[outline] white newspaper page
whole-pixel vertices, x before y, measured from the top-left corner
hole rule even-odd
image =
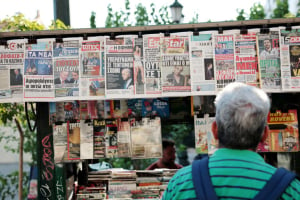
[[[257,36],[257,43],[259,63],[259,70],[261,83],[261,87],[264,91],[269,92],[279,92],[281,89],[281,79],[280,56],[279,33],[278,29],[277,31],[273,30],[268,34],[262,34],[258,33]]]
[[[191,91],[190,65],[189,52],[189,39],[190,33],[186,33],[186,36],[182,36],[172,35],[169,37],[161,37],[161,49],[162,47],[161,55],[161,59],[162,87],[163,95],[168,96],[189,95]]]
[[[300,89],[300,31],[299,27],[296,28],[296,27],[289,31],[284,28],[280,29],[280,48],[281,73],[282,89],[285,91],[299,91]]]
[[[256,35],[257,31],[249,30],[247,34],[243,34],[237,33],[235,35],[235,50],[236,82],[240,82],[260,88],[260,83],[258,65],[257,59],[256,40]]]
[[[192,95],[211,94],[215,94],[216,88],[215,69],[213,59],[214,46],[213,45],[213,32],[202,33],[200,32],[198,36],[190,35],[190,55],[191,77],[191,91]]]
[[[23,100],[24,73],[23,69],[25,54],[24,56],[25,48],[25,40],[11,40],[7,41],[7,45],[0,45],[0,102],[22,102]]]
[[[53,100],[54,96],[54,91],[53,68],[53,39],[41,39],[37,40],[37,44],[26,44],[25,56],[24,73],[25,77],[24,92],[24,99],[27,101],[42,100],[46,101]]]
[[[134,94],[134,86],[133,67],[134,63],[133,52],[133,42],[134,36],[127,36],[125,37],[121,37],[111,40],[107,38],[105,47],[106,73],[106,85],[105,83],[106,91],[106,98],[131,98]]]
[[[215,67],[216,71],[217,91],[218,91],[222,90],[226,85],[230,83],[235,81],[235,76],[234,55],[234,34],[226,33],[228,34],[219,34],[215,35]]]
[[[55,92],[55,96],[56,100],[69,100],[78,99],[79,95],[80,74],[79,71],[79,52],[81,44],[80,38],[69,38],[64,40],[62,43],[58,43],[54,42],[53,56],[54,62],[54,76]]]
[[[161,59],[160,55],[161,53],[160,38],[164,35],[160,34],[150,34],[148,35],[143,35],[143,39],[144,43],[143,47],[144,49],[144,59],[145,73],[146,95],[148,96],[159,96],[162,94],[161,81]]]
[[[94,152],[93,139],[93,122],[91,121],[80,120],[80,125],[81,129],[80,136],[80,159],[93,159]]]
[[[161,122],[159,117],[157,117],[153,119],[147,118],[143,118],[139,121],[135,121],[134,117],[130,123],[131,127],[131,133],[132,157],[133,159],[154,158],[161,158],[162,156],[162,149],[161,128]]]
[[[81,79],[80,90],[80,98],[85,99],[95,99],[104,98],[105,94],[105,75],[104,70],[105,72],[104,65],[104,37],[94,37],[92,38],[88,38],[88,40],[83,40],[82,42],[80,54],[80,68],[81,74],[80,81]]]

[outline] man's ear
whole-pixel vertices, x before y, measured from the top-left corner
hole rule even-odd
[[[215,139],[218,140],[218,130],[217,126],[216,121],[213,121],[212,126],[212,132]]]
[[[264,129],[264,131],[260,142],[264,142],[267,138],[269,133],[269,128],[267,124]]]

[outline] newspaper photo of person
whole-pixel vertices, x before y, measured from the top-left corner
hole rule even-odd
[[[21,72],[21,69],[10,69],[10,85],[13,86],[18,85],[22,85],[23,83],[23,76]]]

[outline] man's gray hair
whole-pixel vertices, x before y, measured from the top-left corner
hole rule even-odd
[[[266,93],[260,89],[241,83],[235,82],[227,85],[217,96],[215,100],[216,112],[216,120],[218,131],[219,145],[227,148],[238,149],[255,149],[263,136],[264,129],[267,124],[267,118],[270,107],[270,100]]]

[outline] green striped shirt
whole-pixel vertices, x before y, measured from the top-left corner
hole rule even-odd
[[[209,160],[209,173],[216,193],[219,199],[253,199],[264,186],[276,170],[276,168],[266,163],[262,157],[255,152],[246,150],[237,150],[221,148],[212,155]],[[170,181],[166,190],[163,195],[164,200],[188,200],[196,199],[195,189],[192,180],[192,168],[190,165],[179,170]],[[300,181],[294,180],[288,187],[282,195],[280,199],[300,199]]]

